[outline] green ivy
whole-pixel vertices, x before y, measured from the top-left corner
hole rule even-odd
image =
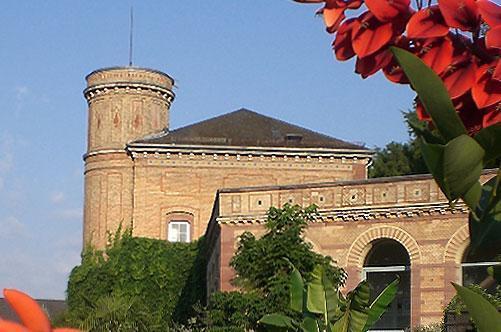
[[[205,288],[205,276],[204,243],[203,239],[190,243],[171,243],[160,240],[132,237],[131,232],[127,230],[123,235],[117,234],[104,251],[90,249],[85,251],[82,256],[82,263],[72,270],[69,280],[67,292],[67,298],[69,309],[69,316],[78,321],[84,321],[97,303],[103,298],[111,295],[118,294],[123,297],[135,299],[143,305],[149,313],[150,323],[154,326],[160,326],[163,331],[174,322],[183,322],[193,315],[193,306],[198,302],[204,303],[206,297]]]

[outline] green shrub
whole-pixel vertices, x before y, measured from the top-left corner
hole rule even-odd
[[[121,236],[120,229],[104,251],[86,250],[82,256],[82,263],[73,269],[68,282],[67,297],[69,309],[68,316],[74,321],[83,323],[95,309],[95,305],[104,298],[118,294],[123,298],[132,299],[143,306],[149,315],[149,323],[164,330],[174,322],[182,322],[192,315],[192,308],[195,303],[204,301],[206,297],[205,290],[205,260],[200,253],[204,243],[203,239],[193,243],[170,243],[160,240],[132,237],[131,232],[127,231]]]

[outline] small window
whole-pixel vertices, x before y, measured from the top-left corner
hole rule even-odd
[[[462,266],[462,284],[465,286],[473,284],[479,285],[485,288],[488,292],[494,294],[496,287],[496,282],[487,274],[487,267],[495,265],[501,265],[498,254],[491,252],[473,252],[469,246],[463,255]]]
[[[168,241],[171,242],[189,242],[191,241],[190,236],[190,223],[186,221],[176,221],[178,220],[169,222],[168,227]]]

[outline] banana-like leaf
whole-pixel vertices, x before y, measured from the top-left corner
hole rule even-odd
[[[290,278],[290,305],[291,309],[297,312],[303,312],[304,294],[304,282],[302,277],[299,271],[294,267],[293,268]]]
[[[396,295],[398,290],[399,278],[397,278],[386,287],[371,304],[369,310],[368,315],[368,319],[364,328],[364,332],[371,328],[374,323],[379,320],[394,299]]]
[[[338,295],[332,283],[328,278],[323,266],[317,264],[312,273],[312,280],[308,283],[307,290],[307,310],[313,313],[323,314],[325,318],[329,321],[329,318],[336,314],[338,306]]]
[[[319,332],[319,328],[316,319],[315,319],[311,317],[305,317],[303,320],[302,324],[301,322],[301,329],[305,332]]]
[[[465,287],[453,284],[458,294],[465,305],[479,332],[501,332],[501,313],[498,312],[497,308],[493,305],[480,294],[476,293]]]
[[[420,59],[408,51],[395,47],[390,47],[390,49],[404,71],[413,88],[417,93],[427,113],[430,115],[435,126],[443,137],[448,141],[462,135],[467,133],[463,123],[457,114],[447,91],[440,77]]]
[[[474,136],[475,140],[485,149],[484,163],[486,163],[497,158],[501,157],[501,124],[499,123],[484,128]]]
[[[275,314],[268,314],[262,317],[259,321],[260,324],[264,324],[282,330],[295,330],[297,325],[298,325],[293,319],[287,316],[280,314]]]
[[[370,291],[369,286],[366,281],[362,281],[353,291],[348,294],[346,301],[346,308],[341,318],[335,322],[332,328],[332,332],[362,332],[367,322],[368,318]]]

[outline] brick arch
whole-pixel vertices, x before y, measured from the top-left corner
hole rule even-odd
[[[346,266],[350,266],[363,267],[363,261],[370,248],[369,244],[373,241],[379,239],[384,239],[384,238],[396,240],[406,248],[410,258],[411,264],[419,264],[421,259],[421,255],[419,247],[415,239],[411,235],[401,228],[393,226],[377,226],[367,230],[358,236],[350,247],[347,256]]]
[[[466,224],[461,227],[453,234],[451,238],[447,243],[445,247],[444,258],[444,262],[452,262],[460,265],[464,252],[466,249],[470,242],[469,237],[469,232],[468,225]]]

